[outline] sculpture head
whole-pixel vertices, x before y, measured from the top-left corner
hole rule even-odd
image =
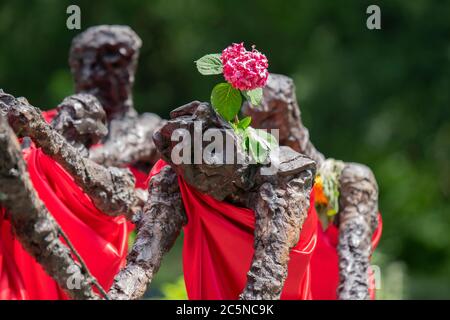
[[[133,109],[132,90],[134,82],[139,52],[142,42],[138,35],[128,26],[108,25],[102,25],[89,28],[85,31],[74,38],[72,42],[69,57],[69,62],[75,83],[75,89],[77,93],[88,93],[97,97],[106,112],[108,120],[120,117]]]
[[[230,124],[217,114],[210,104],[195,101],[178,108],[170,112],[170,119],[152,136],[155,144],[163,159],[171,165],[178,174],[183,177],[185,181],[203,193],[208,194],[221,201],[230,196],[234,196],[242,192],[247,193],[266,181],[270,181],[292,177],[301,174],[306,174],[311,182],[316,169],[314,161],[285,146],[279,147],[279,152],[274,155],[267,164],[259,164],[252,161],[249,154],[244,149],[242,137],[233,130]],[[207,162],[205,156],[209,154],[209,148],[213,139],[216,143],[216,136],[221,136],[222,151],[215,154],[216,162]],[[179,151],[183,151],[183,162],[176,161],[173,157],[178,155]],[[275,165],[274,171],[269,170],[270,174],[263,173],[263,169],[271,166]],[[195,145],[200,146],[200,155],[195,156],[196,149]],[[183,144],[188,145],[186,149],[182,148]],[[214,133],[214,135],[208,135],[208,131]],[[185,149],[189,153],[184,157]],[[230,154],[227,150],[235,150]],[[185,132],[185,137],[181,136]]]
[[[163,159],[171,165],[178,174],[183,177],[185,181],[200,191],[209,194],[220,201],[240,189],[248,189],[252,183],[250,177],[256,170],[257,166],[249,163],[248,156],[243,151],[241,138],[235,134],[229,123],[222,119],[208,103],[194,101],[171,111],[170,120],[154,133],[153,138],[155,144]],[[222,147],[214,150],[214,159],[209,160],[203,155],[212,153],[206,152],[211,142],[215,143],[220,139]],[[226,144],[233,149],[232,159],[225,159],[230,155],[226,148]],[[181,163],[173,158],[182,152],[183,162]],[[240,163],[236,160],[238,155],[244,160]],[[217,141],[216,136],[220,136]]]
[[[67,141],[84,153],[93,145],[99,142],[107,134],[108,130],[106,126],[106,114],[97,98],[88,94],[77,94],[65,98],[57,107],[58,113],[52,121],[52,125],[59,133],[65,137]]]
[[[292,135],[292,131],[296,131],[300,121],[300,113],[295,92],[295,86],[292,79],[283,75],[270,73],[266,86],[263,89],[263,98],[259,106],[254,106],[245,101],[242,110],[243,114],[252,117],[252,126],[263,129],[279,129],[279,139],[280,145],[289,146],[298,152],[302,151],[294,137]]]

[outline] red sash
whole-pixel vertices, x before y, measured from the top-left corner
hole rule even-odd
[[[39,149],[32,146],[22,152],[26,161],[31,181],[39,196],[49,211],[65,232],[87,265],[92,274],[96,277],[104,289],[108,290],[112,284],[114,277],[125,263],[128,246],[128,235],[132,226],[123,216],[117,217],[109,217],[98,210],[89,198],[73,180],[71,176],[58,164]],[[0,207],[0,299],[67,299],[67,296],[57,284],[23,248],[12,232],[10,223],[5,217],[5,209]],[[43,114],[48,122],[54,114],[53,110]]]
[[[189,299],[237,299],[244,288],[253,254],[254,223],[255,223],[254,213],[251,209],[237,207],[225,202],[220,202],[209,196],[199,192],[179,177],[179,183],[188,222],[184,229],[183,266],[185,283]],[[329,228],[323,233],[314,205],[311,205],[297,244],[291,251],[287,278],[282,293],[281,299],[336,299],[336,291],[338,283],[338,261],[336,249],[338,230],[334,227]],[[160,160],[150,172],[149,179],[168,164]],[[381,234],[381,223],[374,236],[373,244],[375,248]],[[311,204],[314,204],[314,194],[311,194]]]
[[[31,180],[40,198],[44,203],[49,211],[65,232],[78,252],[83,258],[89,269],[103,287],[108,290],[115,276],[124,264],[128,247],[127,243],[129,228],[125,217],[109,217],[98,210],[87,195],[75,183],[69,174],[53,160],[47,156],[39,149],[32,147],[24,151],[24,158],[27,163]],[[66,299],[67,297],[54,280],[44,272],[42,268],[24,249],[12,233],[9,221],[4,219],[4,210],[2,208],[0,218],[1,229],[0,240],[0,299]]]

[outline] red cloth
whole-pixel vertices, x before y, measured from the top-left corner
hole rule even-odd
[[[318,234],[318,241],[311,260],[311,270],[312,268],[311,281],[312,284],[311,289],[313,299],[322,300],[333,300],[337,299],[337,289],[339,281],[338,258],[336,247],[338,243],[339,230],[335,225],[331,225],[324,231],[320,222],[319,222],[317,230]],[[381,236],[382,230],[382,222],[381,215],[378,213],[378,226],[372,237],[372,251],[374,251],[377,246]],[[372,299],[375,299],[374,278],[370,273],[369,280],[371,284],[369,291]]]
[[[137,188],[146,189],[146,187],[145,183],[147,179],[148,175],[148,173],[142,171],[130,165],[128,168],[132,173],[134,176],[136,181],[135,183],[135,187]],[[47,123],[50,123],[57,114],[58,110],[55,108],[42,112],[43,117]],[[95,148],[99,146],[101,146],[101,144],[97,144],[92,146],[91,147],[91,148]]]
[[[184,229],[183,266],[186,286],[189,299],[237,299],[246,282],[246,274],[249,269],[253,254],[254,213],[251,209],[237,207],[225,202],[221,202],[196,190],[179,177],[179,183],[188,222]],[[331,227],[323,231],[314,206],[314,194],[311,194],[311,205],[297,244],[291,251],[287,279],[282,294],[281,299],[336,299],[336,292],[338,281],[338,264],[336,248],[338,232],[337,227]],[[149,179],[168,164],[160,160],[150,172]],[[377,245],[381,232],[381,223],[373,238],[373,246]]]
[[[146,182],[148,177],[148,173],[146,173],[130,165],[128,168],[134,176],[135,178],[135,188],[138,188],[143,189],[147,191],[147,187]]]
[[[28,149],[23,151],[24,159],[27,164],[30,178],[40,198],[68,236],[75,248],[82,257],[91,272],[98,280],[102,287],[108,290],[112,283],[114,277],[125,263],[128,245],[128,236],[132,226],[123,216],[117,217],[109,217],[98,210],[89,198],[73,180],[71,176],[58,164],[33,145]],[[47,275],[43,269],[23,248],[12,232],[10,223],[5,217],[6,210],[0,206],[0,299],[67,299],[68,297],[51,277]],[[49,123],[56,113],[56,109],[43,113],[45,120]],[[140,181],[144,180],[141,174]]]
[[[27,163],[31,180],[40,198],[44,203],[49,211],[65,232],[85,262],[91,272],[107,291],[111,285],[114,277],[125,263],[128,245],[128,237],[129,229],[125,217],[109,217],[98,210],[89,198],[73,180],[69,174],[53,160],[47,156],[39,149],[32,147],[24,151],[24,158]],[[54,280],[46,274],[40,265],[24,250],[19,242],[12,233],[9,221],[4,219],[5,210],[1,208],[0,221],[0,299],[66,299],[67,297]]]

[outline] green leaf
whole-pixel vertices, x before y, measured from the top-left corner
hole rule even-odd
[[[227,120],[230,121],[237,115],[241,107],[242,102],[242,98],[239,90],[234,88],[228,83],[218,83],[213,89],[211,95],[211,104],[222,117]]]
[[[252,120],[250,116],[248,116],[240,120],[239,121],[237,125],[237,128],[244,129],[245,129],[250,125],[251,121]]]
[[[251,155],[256,162],[257,163],[264,163],[264,162],[267,158],[269,154],[268,150],[264,149],[262,144],[261,144],[256,140],[255,140],[251,138],[249,140],[249,147]]]
[[[242,91],[242,92],[244,96],[252,105],[256,106],[260,104],[262,100],[263,92],[262,88],[257,88],[255,89],[246,91]]]
[[[274,136],[264,130],[259,129],[255,129],[249,126],[244,133],[244,146],[250,153],[253,159],[258,163],[264,163],[268,157],[270,153],[270,151],[275,149],[279,145]]]
[[[220,54],[209,54],[200,58],[199,60],[195,61],[198,71],[203,75],[212,75],[221,74],[223,71],[223,66],[220,58]]]

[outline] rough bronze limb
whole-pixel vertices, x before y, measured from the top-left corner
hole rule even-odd
[[[73,177],[75,181],[92,200],[98,209],[105,213],[113,216],[123,214],[129,218],[141,208],[142,201],[134,189],[134,178],[129,170],[112,167],[106,168],[84,157],[60,134],[45,122],[39,109],[32,106],[23,98],[16,99],[11,95],[0,92],[0,110],[5,114],[11,127],[18,137],[30,137],[38,147],[42,148],[43,152],[55,160]]]
[[[127,258],[127,265],[116,277],[113,285],[109,293],[110,297],[117,300],[130,299],[137,299],[143,296],[149,284],[158,270],[164,255],[171,249],[184,224],[186,224],[186,217],[184,211],[176,174],[171,167],[167,166],[161,170],[161,172],[153,176],[149,184],[149,200],[144,209],[144,213],[136,218],[137,237],[132,249]]]
[[[360,164],[351,163],[347,163],[344,168],[340,176],[339,221],[339,240],[338,244],[339,266],[340,281],[338,289],[338,297],[343,300],[369,299],[369,263],[372,250],[371,241],[373,233],[377,226],[378,222],[377,218],[378,214],[378,187],[374,176],[369,168]]]
[[[92,283],[96,282],[87,269],[81,268],[71,255],[69,248],[65,246],[59,238],[60,234],[60,227],[49,213],[37,194],[31,183],[21,152],[17,139],[4,118],[0,113],[0,192],[2,196],[2,205],[8,210],[7,214],[11,222],[14,232],[28,253],[37,260],[48,274],[74,299],[96,299],[100,298],[92,291]],[[74,273],[67,270],[78,270],[79,288],[69,288],[70,279]]]
[[[340,191],[340,211],[337,215],[340,232],[338,251],[339,252],[340,280],[338,295],[339,299],[363,299],[368,298],[368,268],[371,249],[371,237],[376,227],[376,213],[373,208],[377,208],[378,200],[378,191],[376,181],[370,169],[360,164],[347,163],[341,178]],[[258,128],[279,129],[280,145],[288,145],[298,152],[302,153],[315,160],[319,169],[325,159],[324,155],[317,150],[310,140],[309,132],[302,122],[300,110],[297,101],[293,80],[283,75],[271,74],[267,84],[263,91],[263,100],[260,106],[253,106],[246,102],[243,113],[252,117],[252,126]],[[362,247],[353,245],[358,242]]]
[[[256,219],[254,241],[255,252],[250,269],[247,275],[247,284],[240,298],[247,300],[272,300],[280,298],[283,286],[287,275],[290,249],[296,245],[304,222],[307,216],[309,204],[309,194],[311,190],[315,167],[312,163],[304,163],[303,171],[280,179],[280,175],[276,181],[263,183],[252,201]]]

